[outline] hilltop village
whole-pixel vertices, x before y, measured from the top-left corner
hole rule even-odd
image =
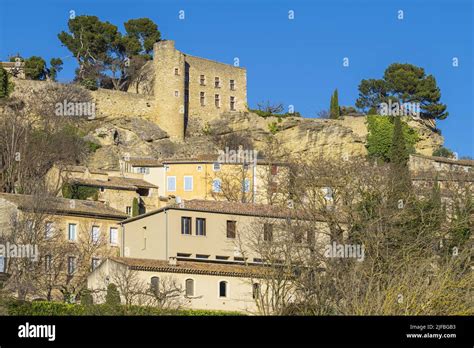
[[[24,290],[26,299],[80,301],[85,291],[91,294],[93,303],[104,303],[111,283],[120,291],[122,303],[148,305],[157,302],[166,307],[264,313],[274,306],[268,300],[275,269],[286,270],[288,266],[288,252],[299,257],[331,243],[352,241],[349,231],[355,231],[354,217],[346,209],[355,208],[362,198],[339,194],[343,188],[364,186],[359,183],[346,181],[328,169],[333,165],[348,166],[347,175],[366,172],[373,180],[389,175],[381,164],[366,164],[368,128],[366,115],[348,114],[336,119],[307,119],[291,115],[282,119],[276,116],[260,117],[247,107],[247,69],[186,54],[176,49],[174,41],[162,40],[153,45],[153,59],[142,68],[145,73],[142,83],[131,83],[127,92],[103,89],[84,92],[84,98],[75,98],[68,89],[79,88],[48,81],[25,80],[21,64],[1,63],[6,72],[16,69],[12,96],[24,99],[29,113],[34,114],[37,99],[68,118],[68,103],[73,103],[72,114],[80,113],[82,137],[94,148],[87,156],[73,163],[51,163],[45,178],[48,196],[25,194],[17,185],[10,193],[0,193],[0,225],[4,241],[14,234],[16,241],[32,241],[21,236],[33,229],[41,236],[34,243],[39,244],[40,260],[37,275],[26,280],[36,285]],[[405,116],[406,123],[418,131],[418,138],[407,162],[411,185],[428,197],[435,186],[440,190],[440,201],[448,207],[453,200],[452,191],[472,190],[474,161],[432,156],[434,151],[444,143],[442,137],[425,122]],[[281,279],[287,302],[297,303],[301,296],[286,273]],[[1,257],[0,270],[5,285],[16,270],[15,258]],[[304,160],[319,158],[314,164],[328,163],[319,174],[299,182],[300,175],[316,172]],[[289,230],[292,236],[291,251],[279,249]],[[325,266],[325,261],[318,260],[313,266],[319,269]],[[411,199],[397,199],[403,207]],[[9,105],[4,104],[1,112],[8,112]],[[372,250],[366,245],[366,257]]]

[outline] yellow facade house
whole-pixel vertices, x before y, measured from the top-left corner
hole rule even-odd
[[[159,196],[163,199],[171,197],[178,197],[185,200],[199,199],[212,200],[220,200],[261,203],[266,204],[273,200],[283,200],[285,193],[288,193],[289,177],[289,166],[285,163],[274,163],[260,159],[253,161],[229,161],[221,160],[219,155],[210,154],[186,159],[177,158],[157,160],[149,158],[132,158],[127,161],[122,160],[120,165],[126,173],[141,173],[146,181],[158,186]]]

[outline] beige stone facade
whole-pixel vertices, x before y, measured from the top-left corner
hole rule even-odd
[[[258,284],[258,269],[255,267],[235,265],[225,265],[206,263],[199,263],[187,261],[179,261],[170,265],[168,261],[149,260],[122,258],[112,258],[107,260],[89,275],[87,284],[88,288],[94,291],[96,303],[101,303],[105,301],[105,291],[100,291],[107,287],[107,279],[111,282],[116,279],[117,275],[126,274],[130,276],[134,271],[134,283],[140,283],[145,289],[149,290],[153,277],[157,280],[162,292],[166,290],[166,284],[172,282],[179,291],[179,297],[173,300],[176,304],[184,308],[195,309],[233,311],[251,314],[257,312],[256,304],[253,298],[254,284]],[[256,274],[249,274],[254,270]],[[121,302],[125,302],[123,296]],[[147,300],[142,300],[145,304]]]
[[[205,120],[218,117],[222,112],[233,111],[246,111],[247,98],[246,91],[246,71],[242,68],[188,55],[176,50],[174,41],[166,40],[154,44],[154,95],[157,105],[157,111],[161,118],[166,121],[165,131],[178,138],[184,138],[185,127],[188,117],[198,117]]]

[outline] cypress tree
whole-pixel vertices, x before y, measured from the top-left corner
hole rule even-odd
[[[329,115],[329,118],[333,118],[334,101],[334,96],[332,93],[330,101]]]
[[[132,217],[138,216],[139,214],[139,205],[138,200],[135,196],[135,198],[133,198],[132,209]]]
[[[336,89],[334,93],[334,111],[335,119],[338,119],[340,115],[340,110],[338,100],[338,90]]]
[[[403,200],[408,196],[411,188],[411,180],[408,167],[409,154],[406,145],[401,122],[400,117],[394,117],[394,126],[390,156],[391,172],[393,187],[392,189],[393,199],[397,205],[400,199]]]
[[[338,93],[337,88],[332,95],[331,97],[330,108],[330,112],[329,112],[331,120],[332,119],[338,119],[340,114],[340,111],[338,101]]]

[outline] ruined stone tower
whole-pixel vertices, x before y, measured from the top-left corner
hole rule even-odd
[[[224,112],[233,112],[246,111],[247,105],[246,82],[246,69],[185,54],[175,49],[174,41],[165,40],[154,44],[154,97],[160,126],[172,137],[176,139],[183,139],[188,118],[198,118],[205,121],[217,118]]]

